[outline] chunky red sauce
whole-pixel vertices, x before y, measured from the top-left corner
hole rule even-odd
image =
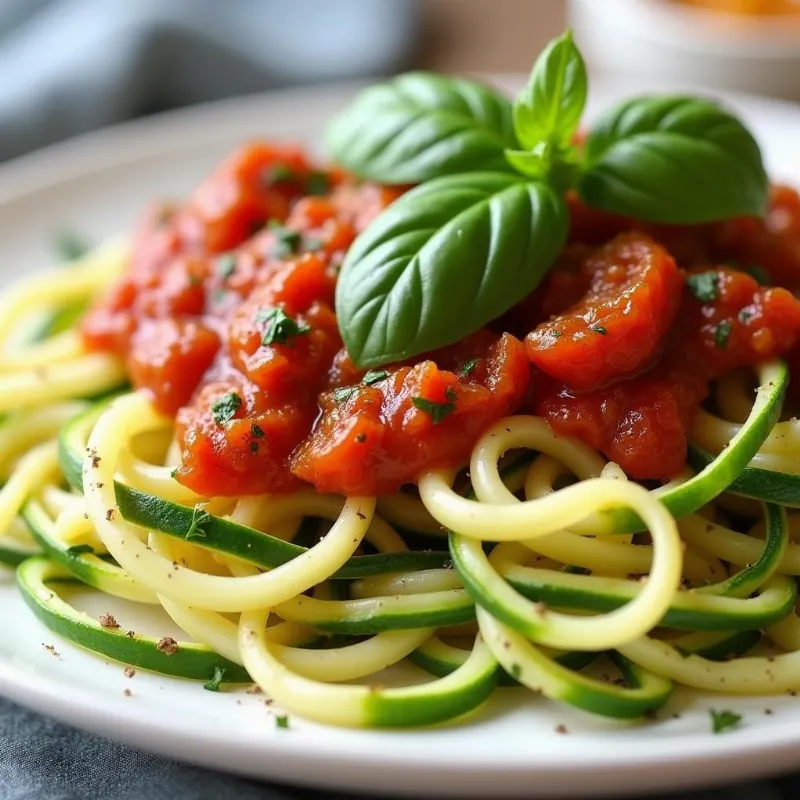
[[[479,435],[498,418],[523,410],[541,414],[557,432],[576,436],[618,462],[633,478],[673,477],[685,463],[687,430],[711,380],[731,369],[787,353],[799,362],[800,304],[791,292],[800,289],[800,195],[785,187],[776,187],[766,221],[745,219],[694,227],[653,226],[590,210],[571,197],[571,240],[540,288],[490,326],[443,350],[367,373],[356,367],[344,351],[333,308],[338,270],[352,241],[402,190],[358,182],[336,171],[320,172],[298,148],[254,143],[231,155],[182,205],[153,207],[134,236],[130,266],[123,280],[84,318],[83,335],[89,348],[114,351],[126,360],[133,385],[148,390],[161,411],[175,416],[183,456],[177,479],[203,495],[235,495],[290,491],[307,481],[323,492],[370,494],[393,492],[428,469],[462,464]],[[748,269],[779,287],[760,286]]]

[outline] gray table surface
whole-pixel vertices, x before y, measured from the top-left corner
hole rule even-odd
[[[345,800],[354,796],[349,794],[327,793],[247,780],[161,758],[100,737],[84,733],[28,711],[8,701],[0,700],[0,800],[312,800]],[[655,796],[658,800],[794,800],[800,791],[800,779],[789,778],[705,791]]]

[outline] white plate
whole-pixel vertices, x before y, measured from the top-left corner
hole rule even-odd
[[[0,606],[4,611],[0,642],[0,692],[18,702],[69,723],[166,755],[246,775],[322,787],[425,795],[494,796],[581,796],[629,793],[747,779],[797,767],[800,750],[800,701],[787,697],[737,700],[677,694],[660,722],[637,725],[613,723],[553,704],[520,690],[504,690],[482,712],[458,724],[405,732],[338,730],[291,719],[290,730],[276,729],[273,713],[256,694],[206,692],[198,685],[141,673],[127,680],[121,667],[62,642],[34,619],[18,595],[11,572],[0,572]],[[301,91],[234,101],[149,119],[60,146],[0,168],[0,278],[5,280],[50,262],[49,235],[60,226],[72,226],[97,238],[127,228],[143,204],[157,195],[182,193],[209,171],[227,151],[250,136],[316,138],[326,117],[352,94],[351,88]],[[800,183],[800,109],[753,98],[729,98],[760,137],[773,175]],[[94,597],[93,613],[113,609],[124,626],[165,636],[171,629],[164,617],[141,617],[141,611]],[[718,736],[710,734],[709,707],[736,709],[745,715],[740,729]],[[637,89],[630,84],[595,87],[592,105],[596,108]],[[52,655],[42,644],[53,644],[60,655]],[[562,723],[569,731],[564,736],[553,730]]]

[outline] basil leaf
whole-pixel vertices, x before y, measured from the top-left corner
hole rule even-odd
[[[567,214],[563,199],[546,184],[528,181],[520,176],[506,173],[472,173],[436,179],[409,191],[384,211],[355,241],[345,259],[336,290],[336,312],[346,349],[357,365],[372,367],[403,359],[455,342],[503,313],[535,288],[566,240]]]
[[[412,72],[400,76],[390,82],[366,89],[327,127],[326,146],[331,157],[348,170],[363,178],[394,184],[418,183],[440,176],[478,170],[508,170],[503,151],[517,146],[513,125],[511,104],[504,96],[476,82],[421,72]]]
[[[578,185],[583,200],[594,207],[648,221],[677,224],[698,223],[745,215],[765,215],[768,198],[768,182],[757,143],[741,121],[710,101],[683,97],[636,98],[606,113],[592,129],[586,143],[586,170]]]
[[[560,37],[552,41],[538,57],[527,84],[517,97],[513,109],[515,133],[523,149],[534,149],[539,142],[550,141],[562,144],[567,143],[577,127],[586,102],[587,90],[587,77],[584,61],[568,30]]]

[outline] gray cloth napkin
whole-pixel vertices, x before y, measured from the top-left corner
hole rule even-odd
[[[260,783],[230,776],[152,755],[100,737],[80,732],[25,710],[7,701],[0,700],[0,800],[348,800],[356,796]],[[730,788],[656,797],[652,800],[795,800],[800,789],[800,779],[753,783]]]
[[[276,87],[381,74],[405,66],[416,39],[418,6],[415,0],[175,0],[0,0],[0,160],[21,154],[66,137],[147,112]]]

